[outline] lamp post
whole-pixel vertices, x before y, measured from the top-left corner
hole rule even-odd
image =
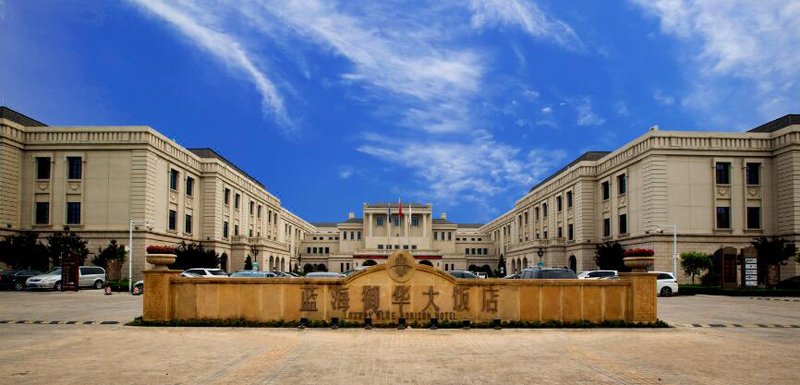
[[[131,218],[129,221],[129,245],[128,243],[129,253],[128,257],[129,261],[129,293],[132,293],[132,287],[133,279],[132,275],[133,265],[133,244],[132,246],[133,238],[133,229],[134,225],[149,225],[149,221],[145,220],[136,220]]]
[[[671,227],[672,229],[673,240],[672,257],[672,261],[673,267],[672,272],[674,277],[677,279],[677,224],[657,225],[656,229],[653,233],[662,233],[665,231],[660,227]],[[645,233],[650,233],[649,231]]]

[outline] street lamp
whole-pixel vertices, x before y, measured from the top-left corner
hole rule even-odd
[[[657,233],[661,234],[665,231],[661,227],[672,227],[673,243],[672,257],[673,267],[672,272],[674,277],[677,279],[677,224],[657,225],[656,230],[652,231],[646,231],[647,234],[653,233]]]
[[[133,265],[133,249],[132,245],[133,239],[133,231],[134,225],[145,225],[150,227],[150,222],[146,220],[136,220],[131,218],[129,221],[129,245],[128,243],[129,253],[128,257],[129,261],[129,293],[132,293],[132,287],[133,279],[132,275]]]

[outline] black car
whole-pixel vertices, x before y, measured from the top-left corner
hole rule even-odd
[[[559,268],[527,268],[522,271],[519,278],[522,279],[577,279],[577,275],[571,269]]]
[[[800,276],[796,276],[783,280],[776,286],[780,289],[785,289],[800,290]]]
[[[3,271],[0,275],[0,289],[12,289],[19,291],[25,288],[25,283],[28,278],[38,275],[43,274],[43,272],[36,270],[14,270],[10,271]]]

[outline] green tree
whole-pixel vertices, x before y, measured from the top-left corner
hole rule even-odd
[[[4,263],[13,269],[31,268],[32,269],[44,271],[48,270],[49,266],[47,247],[42,244],[38,239],[38,233],[31,231],[26,231],[17,234],[6,236],[0,242],[0,262]]]
[[[169,266],[170,269],[174,269],[183,270],[191,268],[218,268],[220,264],[220,256],[212,249],[204,249],[201,244],[194,243],[188,244],[182,241],[175,251],[176,259],[175,263]]]
[[[501,254],[499,259],[498,262],[498,266],[497,270],[498,272],[498,276],[500,276],[504,274],[508,274],[506,268],[506,261],[503,255]]]
[[[607,242],[596,245],[596,249],[595,262],[600,269],[607,270],[615,270],[623,272],[631,271],[624,264],[624,248],[617,242]]]
[[[120,265],[124,262],[126,258],[126,254],[125,247],[117,243],[117,241],[112,239],[108,245],[104,248],[98,248],[98,252],[96,256],[92,259],[92,264],[106,268],[109,261],[114,259],[119,260]]]
[[[83,239],[78,235],[65,226],[63,231],[54,233],[46,238],[48,242],[48,254],[53,266],[61,266],[62,258],[73,253],[78,255],[80,265],[83,265],[88,254],[87,241]]]
[[[700,274],[703,271],[710,269],[712,266],[711,258],[708,254],[699,252],[685,252],[681,254],[681,267],[686,274],[691,276],[692,280],[692,284],[694,284],[695,276]]]
[[[755,238],[750,242],[757,251],[759,265],[765,266],[785,264],[788,259],[797,255],[798,250],[794,242],[791,242],[781,238],[774,238],[770,240],[766,237],[762,237],[758,238]],[[780,270],[778,268],[778,274],[780,274]],[[778,276],[778,281],[780,281],[780,276]]]

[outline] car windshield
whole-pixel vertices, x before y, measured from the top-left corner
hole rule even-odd
[[[576,278],[575,274],[571,271],[567,270],[545,270],[541,272],[541,277],[546,279],[557,278]]]
[[[62,270],[59,266],[58,268],[54,268],[50,270],[45,274],[49,275],[61,275],[61,270]]]
[[[210,270],[211,275],[222,276],[227,276],[227,275],[224,271],[218,270]]]

